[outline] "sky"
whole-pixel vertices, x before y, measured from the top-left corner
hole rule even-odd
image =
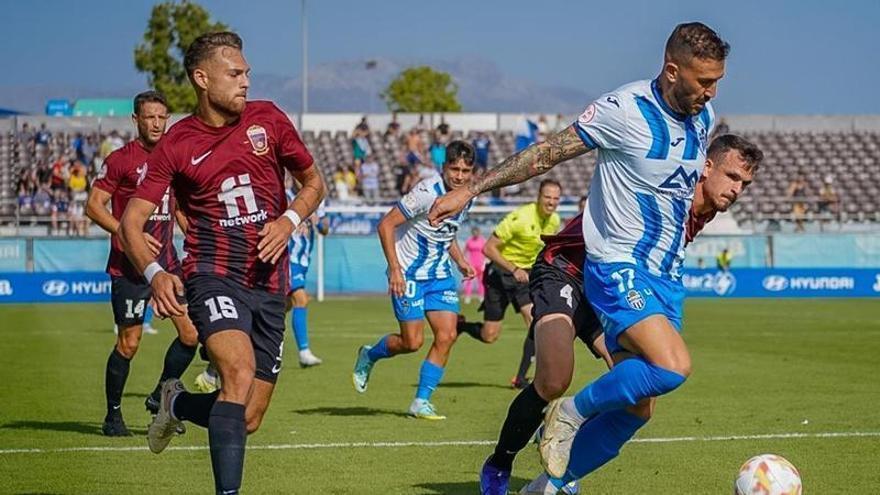
[[[698,20],[708,24],[733,46],[715,105],[720,112],[731,114],[880,114],[880,99],[874,97],[880,84],[880,0],[802,0],[686,1],[636,0],[594,1],[455,0],[439,1],[403,0],[307,0],[309,65],[380,58],[451,59],[476,55],[494,62],[506,76],[547,86],[579,88],[598,95],[630,81],[654,77],[661,67],[664,40],[677,23]],[[147,79],[133,67],[133,48],[141,41],[153,2],[144,0],[0,0],[0,63],[4,69],[0,82],[0,92],[4,86],[72,85],[103,89],[143,87]],[[301,73],[301,0],[200,0],[214,18],[230,25],[245,40],[245,54],[255,73],[298,77]]]

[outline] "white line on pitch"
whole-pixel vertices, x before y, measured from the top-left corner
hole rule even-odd
[[[495,440],[461,440],[463,441],[387,442],[349,442],[302,444],[286,444],[248,445],[247,450],[298,450],[348,448],[395,448],[418,447],[475,446],[493,445]],[[790,433],[696,437],[636,438],[630,443],[669,443],[692,442],[712,442],[746,440],[806,439],[813,438],[842,438],[865,437],[880,437],[880,432],[827,432],[825,433]],[[146,446],[95,446],[87,447],[0,449],[0,455],[34,453],[38,454],[76,452],[107,452],[148,451]],[[173,446],[165,449],[171,451],[200,451],[209,449],[205,444],[196,446]]]

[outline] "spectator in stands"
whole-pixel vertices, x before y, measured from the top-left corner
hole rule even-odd
[[[833,176],[829,174],[824,177],[822,185],[819,192],[818,211],[821,214],[828,214],[835,215],[838,210],[839,200],[838,195],[833,186]]]
[[[69,176],[68,162],[63,156],[55,160],[51,168],[50,186],[53,192],[60,189],[66,190],[67,184],[67,180]]]
[[[42,184],[35,193],[33,199],[33,204],[34,212],[38,215],[44,216],[52,212],[53,201],[51,192],[47,184]]]
[[[516,128],[515,141],[515,151],[517,153],[535,143],[537,139],[537,132],[538,128],[536,123],[524,115],[519,118]]]
[[[448,123],[446,123],[444,118],[441,115],[441,122],[437,127],[435,133],[435,141],[439,142],[445,146],[447,144],[451,141],[451,129]]]
[[[38,183],[38,186],[44,186],[49,187],[50,185],[52,173],[50,168],[45,160],[40,160],[37,164],[36,171],[36,175]]]
[[[360,181],[364,199],[371,204],[379,199],[379,178],[380,168],[378,163],[375,159],[375,155],[367,155],[364,162],[360,168]]]
[[[413,167],[411,167],[404,163],[397,163],[394,168],[395,182],[395,189],[399,195],[405,194],[405,186],[407,182],[409,176]]]
[[[358,132],[369,135],[370,129],[370,128],[367,121],[367,117],[365,114],[361,119],[359,123],[355,128],[355,131]]]
[[[713,137],[723,135],[728,134],[730,129],[724,118],[720,118],[713,132]]]
[[[27,122],[23,123],[21,128],[17,135],[18,140],[21,145],[26,147],[27,151],[31,153],[33,149],[33,143],[35,138],[35,134]]]
[[[790,184],[787,191],[787,197],[790,199],[792,207],[792,219],[795,224],[795,232],[804,232],[804,222],[807,209],[806,198],[808,195],[808,187],[805,175],[800,171],[795,179]]]
[[[105,138],[102,142],[99,148],[99,155],[103,161],[110,153],[124,146],[125,142],[116,130],[112,130]]]
[[[347,202],[350,196],[347,182],[345,179],[345,169],[341,165],[337,167],[336,171],[333,175],[333,182],[337,198],[342,202]]]
[[[541,142],[545,141],[550,129],[546,116],[543,114],[539,114],[538,120],[536,124],[537,128],[537,137],[536,142]]]
[[[68,188],[70,192],[70,202],[69,217],[74,235],[84,236],[86,235],[88,224],[88,220],[84,213],[85,204],[88,197],[87,187],[86,170],[85,166],[81,162],[73,161],[70,170],[70,176],[68,180]]]
[[[85,139],[80,151],[80,160],[90,168],[92,168],[94,164],[94,159],[97,152],[97,148],[96,141],[94,136],[90,134]]]
[[[368,138],[369,134],[369,130],[365,130],[362,126],[364,121],[355,128],[352,137],[352,146],[355,170],[359,169],[360,166],[366,156],[372,153],[372,150]]]
[[[437,169],[438,171],[442,169],[442,167],[446,160],[446,147],[444,143],[436,139],[431,145],[429,149],[429,153],[433,164]]]
[[[399,138],[400,130],[400,125],[397,121],[397,117],[396,113],[392,114],[392,119],[387,126],[385,132],[384,136],[386,142],[397,140]]]
[[[482,174],[488,167],[489,157],[491,142],[485,132],[479,132],[473,141],[473,145],[475,150],[475,174]]]
[[[29,215],[33,213],[33,197],[31,193],[27,188],[26,185],[20,184],[18,188],[17,203],[19,215]]]
[[[67,235],[70,235],[70,225],[68,216],[69,210],[69,199],[67,191],[63,189],[56,189],[54,192],[54,200],[51,209],[51,234],[56,235],[61,233],[60,228],[63,223],[65,226]]]
[[[51,132],[46,128],[46,123],[41,123],[40,129],[36,133],[34,136],[34,142],[36,146],[40,147],[47,147],[50,143],[52,136]]]
[[[408,165],[413,168],[423,163],[424,161],[424,144],[421,137],[420,132],[417,128],[413,128],[409,132],[406,139],[406,151],[405,160]]]
[[[705,262],[703,258],[702,257],[698,257],[697,260],[697,268],[700,269],[704,269],[705,267]]]

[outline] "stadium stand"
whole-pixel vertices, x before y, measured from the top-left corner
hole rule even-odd
[[[880,129],[836,129],[811,131],[795,125],[793,130],[738,129],[734,120],[731,131],[741,133],[765,150],[766,160],[755,183],[734,207],[732,213],[737,224],[752,231],[773,231],[792,224],[795,204],[804,204],[803,220],[807,222],[838,225],[880,222]],[[78,160],[85,164],[90,180],[101,166],[102,144],[112,139],[110,132],[93,126],[70,125],[47,118],[51,137],[43,145],[38,138],[39,121],[32,119],[28,130],[4,122],[0,132],[0,215],[4,224],[49,224],[49,216],[34,200],[34,194],[51,178],[53,165],[59,162],[64,172]],[[408,129],[403,127],[400,134],[388,134],[375,130],[369,131],[368,138],[373,156],[380,165],[379,198],[386,203],[396,200],[400,194],[401,176],[410,172],[405,159],[406,145],[402,137]],[[303,140],[330,177],[338,167],[355,167],[351,133],[337,127],[331,130],[306,129],[302,133]],[[566,186],[566,195],[573,199],[584,194],[595,165],[595,153],[590,153],[554,168],[548,175]],[[487,129],[485,133],[491,141],[489,164],[496,163],[515,152],[515,137],[512,129]],[[507,188],[502,197],[492,201],[515,203],[530,200],[536,194],[538,181],[532,180],[519,187]],[[477,137],[478,129],[459,130],[452,127],[450,138],[472,141]],[[805,191],[795,197],[790,195],[789,186],[800,174],[806,181]],[[433,133],[424,127],[419,130],[426,151],[431,142]],[[339,197],[333,180],[328,179],[332,198]],[[83,143],[90,143],[98,149],[83,152]],[[130,132],[119,136],[123,142],[131,138]],[[349,202],[356,205],[360,202],[355,195]]]

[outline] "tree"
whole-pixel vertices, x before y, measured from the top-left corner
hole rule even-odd
[[[186,48],[199,36],[208,32],[225,31],[229,28],[223,23],[211,21],[209,13],[198,4],[185,0],[180,3],[171,0],[167,0],[154,6],[144,35],[143,42],[134,49],[134,64],[138,71],[148,73],[148,84],[165,95],[171,112],[188,112],[195,109],[197,102],[195,94],[188,80],[182,61]]]
[[[434,70],[427,66],[419,66],[405,69],[392,81],[381,95],[391,112],[410,112],[414,113],[441,112],[460,112],[462,108],[457,97],[458,87],[448,73]]]

